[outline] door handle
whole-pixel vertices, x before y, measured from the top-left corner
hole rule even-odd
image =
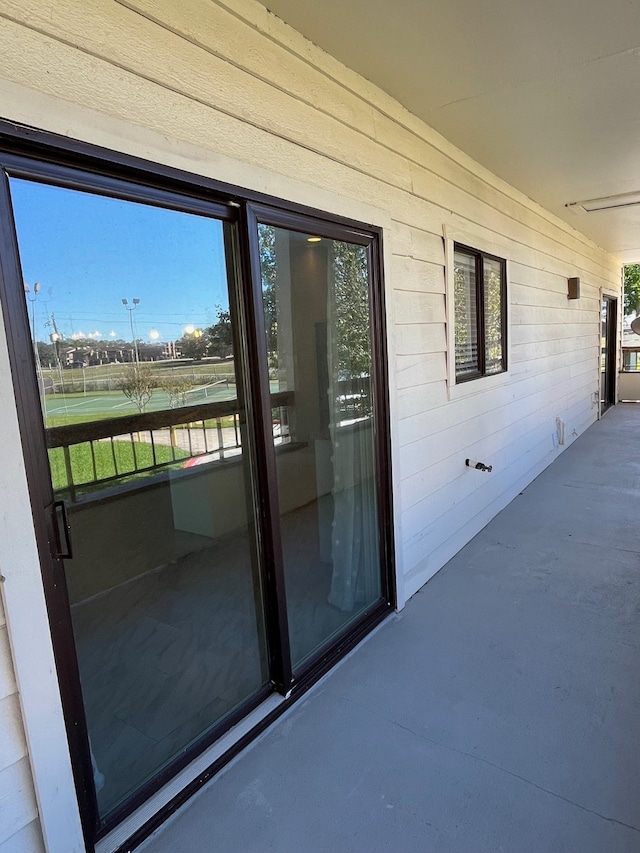
[[[67,516],[65,503],[62,499],[53,503],[55,526],[57,537],[57,552],[52,555],[57,558],[69,559],[73,556],[71,543],[70,528]],[[62,544],[63,540],[67,551],[63,551]]]

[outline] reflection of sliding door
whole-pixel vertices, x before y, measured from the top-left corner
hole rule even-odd
[[[389,611],[392,601],[392,552],[385,364],[379,235],[376,231],[240,201],[212,201],[217,191],[173,175],[102,165],[104,172],[84,172],[63,162],[42,164],[0,152],[0,294],[11,337],[12,364],[68,733],[87,838],[101,837],[155,793],[169,802],[164,784],[252,710],[259,717],[295,698]]]
[[[617,336],[617,299],[607,296],[603,296],[601,306],[601,360],[600,391],[601,413],[615,404],[617,352],[616,340]]]

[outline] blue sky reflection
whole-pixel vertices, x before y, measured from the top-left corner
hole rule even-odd
[[[130,319],[122,298],[141,300],[135,312],[135,330],[140,341],[168,341],[180,338],[186,327],[203,328],[216,322],[218,307],[229,309],[222,222],[205,217],[13,178],[10,182],[24,280],[33,288],[28,297],[34,298],[33,285],[39,281],[41,288],[28,312],[35,320],[36,339],[48,342],[53,329],[50,323],[52,313],[61,334],[69,341],[83,336],[99,340],[131,340]]]

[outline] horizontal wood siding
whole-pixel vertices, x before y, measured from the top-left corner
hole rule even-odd
[[[3,606],[0,599],[0,853],[36,853],[43,849],[42,839],[37,820],[37,810],[21,716]]]
[[[0,115],[299,202],[384,226],[389,340],[397,552],[406,583],[399,600],[414,592],[563,450],[555,442],[556,417],[564,419],[567,445],[595,420],[598,379],[600,291],[619,292],[619,265],[598,247],[464,155],[379,90],[309,43],[254,0],[55,0],[0,0]],[[494,384],[478,379],[460,396],[448,390],[444,234],[462,233],[473,247],[495,251],[509,260],[509,374]],[[32,833],[35,814],[4,627],[0,631],[0,712],[7,723],[0,750],[0,801],[9,815],[2,832]],[[568,303],[566,289],[568,276],[581,276],[582,299]],[[463,462],[469,455],[495,466],[491,475],[468,470]]]

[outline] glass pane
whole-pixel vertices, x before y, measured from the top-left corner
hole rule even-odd
[[[374,412],[372,401],[368,255],[364,247],[260,224],[259,235],[267,350],[271,379],[273,414],[289,626],[294,670],[299,670],[305,659],[328,643],[382,596],[377,522]]]
[[[503,369],[503,327],[502,318],[503,314],[502,279],[502,265],[499,261],[484,257],[484,280],[485,370],[485,374],[500,373]]]
[[[257,577],[253,513],[249,505],[244,403],[234,337],[234,312],[227,275],[226,225],[214,219],[21,180],[10,181],[47,439],[55,498],[65,500],[75,555],[65,565],[100,814],[104,817],[268,682],[260,587]]]
[[[474,256],[457,250],[454,256],[454,302],[455,324],[455,353],[456,377],[462,377],[479,373],[478,350],[477,303],[476,276],[476,261]]]

